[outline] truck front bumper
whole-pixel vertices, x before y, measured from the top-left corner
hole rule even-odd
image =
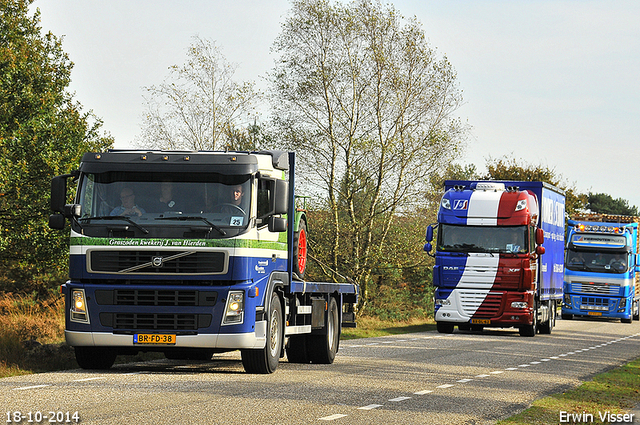
[[[176,344],[165,347],[201,348],[246,349],[260,349],[265,347],[267,323],[266,321],[258,321],[255,325],[255,331],[247,333],[219,334],[176,335]],[[119,334],[104,332],[89,332],[73,331],[65,330],[65,336],[67,344],[71,346],[91,346],[122,347],[157,348],[163,346],[144,344],[134,344],[132,334]]]

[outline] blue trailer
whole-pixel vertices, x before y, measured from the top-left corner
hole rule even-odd
[[[134,354],[141,351],[158,351],[173,359],[210,359],[215,352],[240,350],[245,371],[253,373],[273,373],[285,351],[290,362],[332,363],[337,352],[342,326],[355,326],[354,305],[357,301],[358,288],[355,284],[305,281],[308,224],[305,211],[295,206],[295,156],[293,152],[195,152],[111,150],[106,152],[84,154],[78,170],[52,179],[50,228],[63,229],[68,219],[71,228],[69,280],[60,287],[65,299],[66,342],[75,348],[76,359],[82,368],[103,369],[111,367],[118,354]],[[66,204],[68,179],[78,180],[74,203]]]
[[[565,197],[561,190],[542,182],[508,181],[471,181],[447,180],[438,215],[438,223],[427,228],[425,251],[430,252],[433,248],[434,229],[438,230],[433,274],[435,316],[438,332],[451,333],[456,325],[460,330],[479,329],[485,327],[517,327],[522,336],[535,336],[536,332],[550,333],[555,324],[556,310],[562,299]]]
[[[568,233],[565,263],[564,286],[564,300],[562,308],[562,319],[571,319],[576,316],[619,319],[624,323],[631,323],[634,319],[639,321],[640,287],[638,283],[639,262],[638,253],[638,217],[606,214],[577,214],[568,221]]]

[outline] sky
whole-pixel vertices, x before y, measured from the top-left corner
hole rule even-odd
[[[485,172],[487,159],[508,156],[529,164],[551,168],[579,192],[606,193],[640,207],[640,177],[636,172],[640,150],[640,0],[396,0],[391,2],[404,17],[417,17],[431,46],[441,57],[446,56],[455,69],[465,102],[455,114],[472,128],[461,164],[474,164],[479,172]],[[77,101],[104,121],[103,130],[114,136],[116,148],[131,148],[142,129],[145,87],[159,84],[169,75],[168,67],[185,63],[187,49],[195,35],[215,41],[228,61],[237,65],[235,81],[254,81],[258,88],[266,88],[264,77],[275,66],[271,47],[291,6],[288,0],[36,0],[31,9],[40,8],[42,29],[63,37],[63,49],[74,63],[71,87]]]

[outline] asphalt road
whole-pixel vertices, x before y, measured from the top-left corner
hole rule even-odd
[[[462,332],[446,335],[430,332],[344,341],[333,365],[300,365],[281,360],[277,371],[270,375],[251,375],[244,373],[238,352],[217,355],[209,362],[157,360],[150,362],[117,365],[107,372],[73,370],[0,379],[3,422],[12,423],[22,415],[22,423],[75,423],[74,412],[81,424],[301,424],[305,423],[366,424],[490,424],[527,408],[535,399],[574,387],[599,373],[624,364],[640,356],[640,323],[626,324],[611,321],[559,320],[551,335],[538,335],[533,338],[520,337],[516,330],[486,330],[482,333]]]

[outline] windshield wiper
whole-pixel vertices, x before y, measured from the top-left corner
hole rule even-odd
[[[145,234],[149,234],[149,231],[132,220],[128,217],[119,215],[120,216],[106,216],[88,217],[80,218],[79,221],[85,221],[87,222],[93,220],[122,220],[126,221],[131,224],[137,228]]]
[[[158,217],[154,219],[159,220],[167,220],[190,221],[203,221],[214,229],[218,231],[222,236],[226,236],[226,232],[218,226],[208,220],[207,218],[199,216],[170,216],[166,217]]]

